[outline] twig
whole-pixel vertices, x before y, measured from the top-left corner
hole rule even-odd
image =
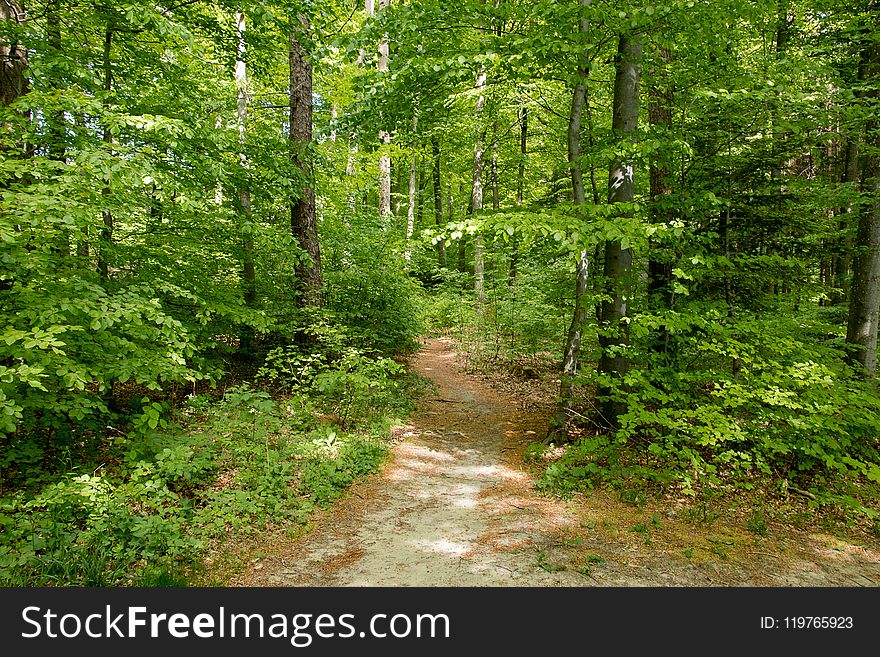
[[[788,490],[806,497],[812,500],[817,500],[816,495],[809,491],[808,491],[788,485]]]

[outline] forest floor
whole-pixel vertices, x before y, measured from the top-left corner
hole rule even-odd
[[[564,500],[540,494],[534,488],[535,468],[521,459],[528,445],[543,439],[548,411],[537,409],[498,378],[467,374],[451,340],[439,338],[426,340],[411,366],[435,385],[406,427],[396,428],[392,457],[382,472],[354,486],[348,495],[320,516],[307,533],[267,544],[229,584],[248,586],[880,586],[880,543],[868,537],[860,539],[805,521],[799,526],[771,520],[751,531],[743,520],[753,510],[732,505],[708,509],[685,499],[647,500],[630,505],[611,492],[599,490]]]

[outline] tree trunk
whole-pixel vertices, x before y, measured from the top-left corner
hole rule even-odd
[[[299,35],[309,30],[308,20],[302,16],[300,28],[290,34],[289,66],[290,70],[290,101],[289,138],[292,162],[302,172],[305,182],[300,196],[291,203],[291,228],[293,236],[306,256],[298,262],[295,269],[297,277],[297,303],[299,307],[323,305],[322,278],[319,241],[317,232],[315,194],[313,186],[312,154],[312,116],[313,112],[312,89],[312,66],[299,39]]]
[[[474,147],[470,212],[475,215],[483,209],[483,188],[482,177],[485,149],[485,131],[478,126]],[[477,230],[473,236],[474,266],[474,289],[477,306],[481,307],[485,302],[484,275],[484,256],[482,235]],[[478,93],[475,109],[475,122],[479,125],[485,101],[486,72],[481,69],[477,76],[475,85]]]
[[[23,72],[28,68],[28,56],[27,49],[23,44],[16,42],[0,44],[0,88],[0,102],[5,106],[9,106],[13,101],[28,92],[28,81]],[[25,19],[25,11],[22,5],[15,0],[0,0],[0,20],[22,24]]]
[[[877,356],[878,321],[880,317],[880,153],[880,120],[872,114],[865,127],[865,150],[862,168],[863,183],[862,192],[872,200],[863,208],[859,221],[853,260],[853,272],[846,341],[854,347],[851,358],[856,363],[868,374],[876,373]],[[872,89],[864,95],[876,103],[880,96],[880,44],[874,43],[867,46],[863,56],[864,66],[860,66],[860,81],[868,82]]]
[[[62,53],[61,16],[61,7],[60,0],[52,0],[47,7],[46,24],[46,33],[48,46],[52,56],[59,57]],[[65,160],[65,142],[66,138],[65,119],[63,111],[58,111],[52,115],[50,128],[51,140],[48,146],[49,158],[60,162]],[[53,80],[53,89],[60,89],[59,83]]]
[[[415,223],[415,209],[416,202],[418,162],[416,154],[414,152],[410,166],[408,193],[408,205],[406,235],[406,245],[404,255],[405,260],[408,264],[411,259],[411,250],[410,245],[414,231]],[[418,124],[418,115],[414,113],[413,120],[413,126],[414,140]]]
[[[832,259],[832,279],[831,283],[834,289],[831,299],[833,305],[844,303],[848,297],[850,284],[849,275],[852,260],[851,255],[850,226],[854,215],[852,205],[841,209],[838,227],[840,235],[837,247],[837,252]],[[854,184],[859,181],[858,150],[858,138],[855,134],[847,137],[846,142],[844,167],[841,176],[841,183],[846,184],[850,183]]]
[[[101,243],[98,258],[98,269],[102,279],[109,280],[109,257],[110,245],[113,237],[114,221],[113,214],[108,206],[102,212]],[[104,101],[104,107],[109,108],[109,94],[112,89],[112,60],[111,62],[113,28],[112,23],[108,23],[105,33],[103,56],[104,90],[107,95]],[[113,144],[112,133],[109,126],[105,125],[103,132],[103,141],[108,144]],[[109,182],[102,188],[102,195],[105,200],[108,205],[111,192]]]
[[[655,70],[649,94],[648,118],[650,125],[656,127],[665,136],[671,128],[674,97],[673,90],[668,79],[668,68],[671,59],[669,49],[664,47],[660,49],[660,57],[663,63],[663,71]],[[653,223],[668,224],[674,217],[674,213],[669,209],[658,208],[659,203],[668,202],[668,197],[672,194],[671,171],[664,157],[665,148],[658,148],[650,158],[649,171],[649,193],[651,205],[651,219]],[[666,260],[657,258],[657,250],[652,248],[648,265],[648,294],[653,306],[660,311],[672,309],[674,301],[672,282],[672,264]],[[652,337],[651,346],[654,351],[662,353],[669,353],[670,335],[666,326],[660,326]]]
[[[239,226],[242,248],[242,290],[245,307],[252,308],[256,307],[256,278],[254,256],[253,221],[250,189],[246,184],[238,189],[240,217]],[[240,147],[244,147],[247,118],[248,95],[247,90],[247,70],[245,58],[246,48],[245,36],[246,20],[243,12],[236,12],[236,20],[238,44],[235,68],[235,77],[237,93],[237,125]],[[243,326],[240,333],[240,348],[243,353],[252,352],[254,335],[251,326]],[[248,169],[246,154],[242,151],[239,156],[243,168]]]
[[[498,145],[499,127],[497,119],[493,124],[492,156],[490,162],[491,187],[492,195],[492,206],[493,210],[498,210],[500,206],[498,170],[499,144]]]
[[[586,320],[585,294],[587,289],[589,269],[589,263],[586,250],[582,250],[579,255],[575,279],[574,312],[568,330],[564,349],[557,410],[550,422],[547,442],[557,441],[567,439],[567,426],[574,394],[574,384],[577,373],[582,335]],[[577,71],[577,79],[573,91],[567,133],[568,159],[574,206],[583,206],[585,202],[585,189],[581,158],[582,153],[581,138],[582,117],[587,94],[587,78],[589,71],[586,51],[583,52]],[[588,32],[588,21],[582,17],[579,21],[579,30],[582,35]],[[585,7],[589,5],[589,0],[580,0],[580,6]]]
[[[379,161],[379,217],[386,218],[392,214],[391,195],[391,159],[387,148],[390,143],[390,133],[385,130],[379,130],[379,138],[382,148]],[[378,72],[383,73],[388,71],[389,59],[390,54],[389,43],[387,36],[383,36],[378,45],[379,56],[377,66]],[[389,0],[376,0],[376,8],[379,12],[389,5]],[[372,0],[366,0],[366,8],[368,15],[373,16],[373,4]]]
[[[521,208],[524,202],[524,189],[525,169],[527,153],[528,119],[528,107],[523,100],[519,114],[520,132],[520,154],[517,171],[516,204],[517,208]],[[519,257],[518,248],[518,235],[515,231],[511,240],[511,250],[508,279],[509,283],[513,283],[516,279],[518,272],[518,261]]]
[[[625,352],[628,345],[627,307],[633,287],[632,274],[632,251],[619,241],[607,241],[605,245],[604,270],[606,300],[602,302],[601,312],[599,373],[615,381],[601,385],[598,391],[600,402],[600,419],[609,429],[618,426],[618,418],[625,410],[625,404],[613,398],[615,383],[621,379],[628,368],[628,359]],[[615,65],[616,73],[614,86],[612,132],[620,147],[609,169],[608,203],[631,203],[634,196],[633,163],[620,152],[626,142],[634,138],[638,126],[640,70],[642,51],[641,40],[638,36],[620,35]]]
[[[441,153],[439,143],[436,136],[432,136],[431,141],[433,161],[433,181],[434,195],[435,223],[438,227],[443,225],[443,205],[441,179]],[[438,262],[439,267],[446,267],[446,244],[444,239],[439,239],[436,245]]]

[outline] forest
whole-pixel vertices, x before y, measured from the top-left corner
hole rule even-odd
[[[548,390],[532,412],[542,423],[519,453],[540,495],[564,500],[608,490],[631,502],[676,497],[703,513],[721,498],[751,500],[747,524],[758,540],[781,500],[806,522],[876,541],[880,534],[880,392],[877,377],[880,306],[880,4],[875,0],[459,0],[264,0],[0,0],[0,586],[160,586],[225,581],[247,558],[229,553],[230,538],[267,534],[293,542],[358,482],[383,471],[400,430],[435,384],[409,365],[429,339],[448,340],[470,373]],[[606,558],[590,555],[587,574]]]

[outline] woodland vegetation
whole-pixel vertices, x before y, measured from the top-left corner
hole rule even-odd
[[[838,509],[839,519],[880,533],[880,399],[876,377],[880,276],[880,7],[876,0],[622,0],[396,0],[329,0],[315,3],[221,0],[0,0],[0,583],[7,585],[153,585],[185,582],[191,567],[226,534],[274,525],[299,527],[357,478],[382,464],[390,424],[406,413],[422,386],[401,364],[427,331],[451,334],[479,366],[527,377],[548,366],[558,371],[559,400],[545,444],[565,445],[564,454],[546,465],[539,485],[557,494],[623,484],[699,497],[708,491],[765,488],[795,491],[809,506]]]

